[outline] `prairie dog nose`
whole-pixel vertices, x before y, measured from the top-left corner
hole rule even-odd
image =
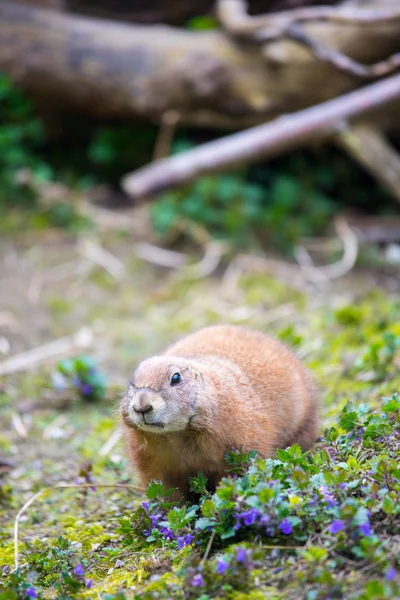
[[[152,406],[150,394],[145,392],[141,392],[143,393],[139,393],[132,403],[132,407],[134,411],[141,414],[145,414],[153,410],[153,406]]]

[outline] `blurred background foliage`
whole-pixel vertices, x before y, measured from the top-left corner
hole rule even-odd
[[[333,147],[323,146],[295,152],[274,160],[231,172],[201,178],[189,186],[163,194],[150,205],[151,221],[155,234],[161,238],[175,231],[182,232],[182,221],[190,235],[190,225],[201,225],[211,236],[227,240],[238,248],[259,244],[290,255],[294,246],[301,238],[322,235],[327,232],[334,216],[344,210],[364,214],[380,214],[398,212],[397,202],[367,174]],[[4,77],[0,74],[0,203],[1,229],[3,233],[21,227],[65,227],[73,234],[91,226],[90,220],[77,211],[70,197],[47,203],[42,200],[43,186],[59,181],[73,190],[84,191],[98,184],[107,184],[115,190],[122,175],[151,161],[158,127],[144,123],[97,123],[84,120],[71,127],[67,117],[59,124],[56,135],[46,128],[33,104]],[[207,130],[180,129],[176,134],[172,152],[181,152],[216,137],[216,132]],[[209,24],[199,20],[190,26],[205,27]]]

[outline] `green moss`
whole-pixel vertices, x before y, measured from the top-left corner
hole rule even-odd
[[[0,567],[7,565],[13,565],[14,559],[14,545],[10,542],[10,538],[7,538],[3,533],[0,537]]]

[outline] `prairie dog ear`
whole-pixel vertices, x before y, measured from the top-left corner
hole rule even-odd
[[[186,367],[190,374],[194,379],[198,380],[202,379],[202,376],[200,372],[192,366],[188,366]]]

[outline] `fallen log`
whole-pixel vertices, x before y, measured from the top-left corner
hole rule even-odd
[[[195,32],[160,25],[148,26],[130,25],[75,16],[13,3],[0,1],[0,68],[40,103],[57,110],[64,109],[102,118],[144,117],[160,122],[165,111],[172,110],[179,112],[179,123],[231,128],[240,128],[267,121],[283,113],[291,112],[329,99],[358,87],[364,80],[356,71],[341,69],[337,55],[325,51],[327,47],[359,64],[379,63],[400,50],[400,11],[391,0],[377,0],[366,8],[353,6],[360,18],[348,21],[334,18],[335,7],[330,7],[330,17],[324,20],[301,18],[302,41],[290,39],[290,35],[270,36],[278,20],[263,15],[261,34],[270,31],[261,46],[252,40],[240,41],[225,31]],[[292,10],[279,14],[279,23],[283,22],[288,33]],[[377,19],[365,20],[361,16],[368,10],[376,11]],[[324,44],[325,60],[317,55]],[[380,18],[392,10],[393,19]]]

